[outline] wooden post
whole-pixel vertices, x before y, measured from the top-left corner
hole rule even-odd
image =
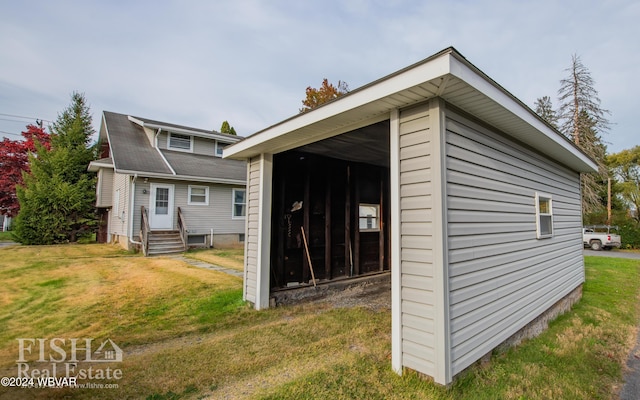
[[[346,275],[351,276],[353,267],[351,247],[351,205],[350,182],[350,167],[351,166],[347,165],[346,170],[345,200],[345,265]]]
[[[359,277],[360,273],[360,225],[359,216],[360,194],[360,189],[358,184],[359,178],[359,170],[357,166],[354,166],[354,204],[355,214],[354,219],[355,225],[354,230],[353,267],[354,275]]]
[[[305,182],[304,189],[303,210],[302,208],[303,216],[303,227],[306,232],[309,232],[310,220],[310,180],[311,178],[309,169],[311,168],[310,162],[306,169]],[[303,282],[307,282],[309,278],[309,261],[305,258],[303,256],[303,274],[302,278]],[[307,249],[307,255],[309,256],[309,260],[311,256]]]
[[[379,214],[379,271],[384,271],[384,255],[385,243],[384,226],[385,222],[383,216],[385,215],[384,210],[385,205],[384,200],[384,189],[383,170],[379,168],[379,183],[380,187]]]
[[[330,171],[326,178],[325,201],[325,279],[332,279],[331,266],[332,262],[331,258],[332,254],[332,236],[331,232],[332,228],[331,211],[331,191],[332,175]]]
[[[305,233],[304,227],[301,227],[303,241],[304,247],[306,251],[307,259],[309,266],[309,267],[311,274],[312,280],[314,287],[316,287],[316,283],[315,276],[310,255],[309,248],[307,240]]]

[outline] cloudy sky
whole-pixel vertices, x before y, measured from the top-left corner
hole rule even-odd
[[[636,0],[587,1],[579,0],[502,1],[498,0],[383,0],[379,1],[349,0],[290,1],[280,0],[187,0],[31,1],[0,0],[0,135],[15,139],[34,118],[52,121],[69,104],[72,91],[84,93],[90,105],[96,128],[104,110],[207,129],[218,129],[225,119],[244,137],[298,113],[306,86],[318,87],[325,76],[330,82],[345,81],[354,89],[425,58],[452,45],[471,62],[529,106],[546,94],[556,103],[559,81],[566,76],[572,54],[580,56],[595,82],[603,108],[610,110],[611,131],[603,137],[612,153],[640,144],[640,132],[637,127],[640,57],[640,3]]]

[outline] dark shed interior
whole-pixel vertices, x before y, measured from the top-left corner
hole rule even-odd
[[[311,284],[315,278],[316,283],[361,276],[389,270],[390,263],[389,214],[389,122],[388,120],[289,151],[274,155],[273,184],[271,288],[275,290]]]

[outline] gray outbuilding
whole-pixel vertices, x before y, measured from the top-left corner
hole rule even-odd
[[[585,277],[582,252],[580,174],[597,170],[593,161],[533,111],[450,47],[424,60],[353,91],[329,103],[265,129],[224,150],[224,157],[247,160],[247,204],[244,297],[259,309],[268,308],[273,294],[296,287],[385,273],[391,274],[392,310],[392,367],[400,374],[406,367],[430,376],[438,383],[449,384],[454,376],[536,321],[545,320],[579,298]]]

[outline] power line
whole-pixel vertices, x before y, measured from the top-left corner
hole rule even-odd
[[[17,136],[21,136],[23,135],[19,134],[3,131],[0,130],[0,133],[3,134]]]
[[[23,124],[24,123],[29,123],[26,121],[18,120],[14,119],[2,118],[0,118],[0,121],[14,122]]]
[[[18,118],[30,120],[39,120],[47,122],[53,122],[53,121],[35,117],[29,117],[17,115],[10,114],[0,113],[0,116],[10,117],[14,118]],[[18,122],[20,121],[15,121]]]

